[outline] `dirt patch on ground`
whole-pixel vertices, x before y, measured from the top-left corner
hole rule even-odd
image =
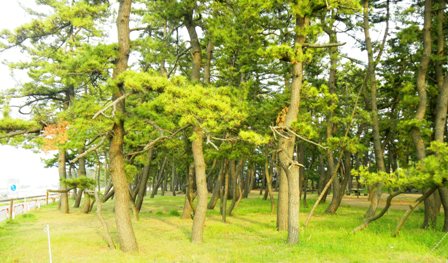
[[[396,209],[402,210],[406,210],[411,205],[415,202],[415,200],[422,195],[417,193],[415,194],[402,194],[394,198],[392,202],[391,208]],[[345,205],[357,207],[368,207],[370,203],[367,196],[362,195],[358,196],[354,195],[345,195],[342,201],[342,204]],[[388,194],[383,194],[379,207],[381,208],[384,207]]]

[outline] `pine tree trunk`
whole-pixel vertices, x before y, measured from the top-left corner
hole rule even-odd
[[[205,163],[203,153],[203,130],[199,127],[194,127],[194,139],[192,143],[192,147],[194,162],[196,179],[196,183],[198,196],[198,201],[193,220],[192,235],[192,243],[201,243],[203,240],[203,235],[207,206],[207,196],[208,194],[207,189],[205,167]]]
[[[243,197],[246,198],[248,198],[250,193],[253,188],[253,184],[255,175],[255,166],[252,162],[252,164],[250,164],[248,169],[246,178],[245,189]]]
[[[89,213],[91,210],[91,199],[90,195],[86,192],[84,192],[84,200],[82,209],[83,213]]]
[[[421,122],[425,120],[427,103],[426,80],[426,76],[430,60],[432,45],[431,33],[432,15],[432,0],[425,0],[424,18],[423,37],[423,52],[417,76],[417,81],[416,85],[419,99],[418,107],[414,118]],[[419,127],[413,127],[411,130],[411,136],[416,148],[417,159],[421,160],[426,157],[425,144]],[[434,211],[434,199],[431,195],[429,198],[425,198],[425,218],[422,227],[426,228],[433,224],[430,218]]]
[[[58,166],[58,170],[60,181],[60,190],[67,190],[67,189],[64,182],[61,182],[67,178],[66,171],[66,156],[65,149],[61,148],[59,148]],[[61,192],[60,203],[60,208],[61,212],[68,214],[69,212],[68,191],[63,191],[65,192]]]
[[[212,41],[210,40],[209,39],[206,50],[207,54],[207,58],[206,63],[204,67],[204,83],[206,84],[210,84],[211,80],[211,66],[212,68],[211,62],[213,58],[213,52],[214,46]]]
[[[272,176],[270,175],[269,166],[269,162],[268,157],[266,157],[265,166],[266,181],[267,187],[267,191],[269,195],[271,203],[271,213],[274,213],[275,211],[275,203],[273,191],[272,186]]]
[[[184,206],[182,215],[181,219],[188,219],[192,218],[193,210],[192,201],[193,203],[194,189],[194,166],[192,163],[189,167],[186,182],[187,180],[187,185],[186,189]]]
[[[436,72],[436,76],[439,93],[437,99],[437,103],[435,120],[434,137],[435,141],[444,142],[444,135],[446,127],[446,114],[448,107],[448,75],[444,74],[443,64],[439,62],[445,58],[445,36],[443,28],[445,21],[445,15],[446,1],[442,0],[439,3],[437,14],[437,51]],[[444,222],[443,231],[448,232],[448,188],[443,185],[438,187],[438,191],[440,196],[440,200],[444,211]],[[439,206],[436,206],[437,212],[439,211]]]
[[[287,192],[288,200],[288,204],[287,209],[285,209],[278,213],[278,220],[277,225],[280,227],[284,219],[284,213],[287,212],[288,232],[288,244],[296,244],[299,240],[299,210],[300,200],[299,177],[299,166],[294,160],[294,155],[295,135],[288,132],[288,137],[280,137],[278,146],[279,162],[287,179],[287,190],[283,188],[283,192],[279,192],[279,206],[280,204],[280,199],[286,197],[284,196]],[[290,128],[292,123],[296,121],[298,116],[300,100],[300,94],[303,83],[303,61],[300,60],[293,63],[293,78],[291,86],[291,98],[287,114],[285,120],[285,127]],[[298,54],[303,54],[304,50],[301,48],[305,42],[306,29],[308,28],[309,22],[309,18],[301,16],[297,13],[296,18],[296,28],[295,49]],[[285,181],[283,175],[281,180]],[[280,206],[277,208],[280,210]]]
[[[319,155],[319,180],[317,188],[317,191],[319,195],[321,194],[331,175],[328,171],[325,171],[324,164],[324,160],[322,155]],[[327,190],[324,194],[322,198],[320,203],[325,203],[329,191]]]
[[[367,77],[366,75],[367,83],[367,87],[370,91],[370,96],[368,100],[371,114],[373,135],[373,142],[376,164],[378,172],[385,172],[384,154],[381,143],[379,121],[377,102],[377,91],[376,68],[376,62],[373,56],[373,47],[370,36],[369,13],[369,0],[364,0],[363,15],[365,42],[368,55]],[[371,187],[369,193],[370,205],[365,215],[366,219],[372,217],[376,212],[381,196],[381,192],[382,184],[378,183]]]
[[[225,223],[226,222],[227,208],[227,199],[229,188],[229,178],[230,168],[230,164],[228,161],[227,165],[227,169],[225,169],[224,178],[224,183],[222,192],[221,197],[221,209],[220,209],[222,217],[222,221]]]
[[[116,103],[115,116],[109,152],[110,160],[110,170],[115,192],[114,196],[115,204],[115,218],[121,251],[129,252],[138,250],[137,243],[131,221],[130,210],[129,185],[126,178],[124,157],[123,153],[124,137],[124,124],[125,102],[123,98],[122,100]],[[130,51],[130,43],[129,34],[130,34],[129,23],[132,0],[122,0],[120,2],[117,19],[118,41],[118,56],[115,68],[113,72],[113,78],[116,79],[120,74],[126,70]],[[113,101],[124,95],[124,89],[123,84],[117,84],[113,91]]]
[[[85,159],[84,157],[80,157],[78,161],[78,177],[86,176],[86,166]],[[77,208],[80,206],[82,196],[84,191],[82,190],[84,189],[80,189],[77,194],[75,202],[74,207]],[[78,152],[81,154],[85,151],[85,148],[83,147],[81,148],[80,148]],[[90,201],[89,202],[90,204]]]
[[[233,211],[238,205],[240,201],[242,198],[242,196],[241,177],[244,161],[240,160],[235,168],[234,173],[232,176],[234,181],[234,187],[233,185],[234,192],[233,194],[231,206],[229,208],[228,213],[231,217]]]
[[[171,186],[172,195],[175,196],[176,196],[176,188],[175,190],[176,182],[176,171],[174,158],[173,156],[172,165],[172,171],[171,175],[172,173],[171,180],[171,184],[170,188]]]
[[[212,196],[208,204],[208,209],[214,209],[214,208],[216,205],[218,199],[220,198],[220,194],[223,183],[224,174],[225,174],[227,168],[228,162],[227,160],[224,160],[221,166],[218,176],[215,181],[215,184],[214,184]]]
[[[342,176],[342,180],[340,183],[338,178],[335,178],[335,181],[338,181],[338,189],[334,188],[333,191],[333,195],[332,200],[329,206],[326,210],[327,213],[334,214],[338,209],[344,196],[347,186],[349,178],[351,178],[350,174],[351,166],[351,156],[350,152],[346,151],[345,150],[344,166],[345,170],[340,173],[344,175]]]
[[[201,48],[198,36],[195,28],[196,26],[194,22],[193,15],[193,9],[190,9],[185,13],[184,18],[185,25],[187,29],[190,39],[191,50],[192,58],[192,64],[191,81],[194,82],[199,82],[200,80],[201,61],[202,59],[201,52]]]
[[[135,201],[135,205],[138,211],[141,211],[142,206],[145,195],[146,195],[147,185],[150,173],[150,167],[152,159],[153,151],[152,147],[148,152],[147,155],[147,159],[142,172],[141,179],[137,187],[137,192]]]
[[[288,197],[287,199],[288,193],[288,180],[285,171],[281,168],[280,167],[279,186],[278,194],[277,207],[277,230],[280,231],[286,231],[288,227]]]

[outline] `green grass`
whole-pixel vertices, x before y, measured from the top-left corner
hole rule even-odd
[[[448,257],[448,238],[435,250],[431,250],[444,234],[436,231],[418,229],[422,215],[420,211],[413,215],[397,238],[391,237],[391,233],[403,211],[391,211],[378,222],[373,223],[365,230],[353,235],[350,231],[360,223],[364,208],[341,207],[336,216],[323,214],[324,206],[319,207],[316,215],[307,229],[301,232],[301,242],[297,245],[289,245],[285,243],[287,233],[280,233],[275,230],[276,215],[271,215],[269,201],[261,200],[257,194],[243,200],[232,216],[227,218],[227,223],[222,223],[217,209],[208,212],[203,245],[190,244],[191,220],[180,220],[184,197],[156,197],[152,199],[146,199],[138,222],[133,222],[139,246],[139,253],[125,254],[118,250],[109,250],[103,240],[99,222],[94,214],[85,214],[74,208],[69,215],[60,214],[55,204],[40,209],[28,214],[19,216],[13,221],[0,223],[0,262],[48,262],[47,238],[44,229],[45,225],[50,225],[53,256],[53,262],[238,262],[445,262]],[[112,202],[107,202],[104,208],[105,217],[115,239],[118,237],[115,228]],[[301,223],[310,209],[301,207]]]

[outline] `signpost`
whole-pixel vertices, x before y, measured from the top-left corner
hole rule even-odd
[[[9,212],[10,214],[10,218],[11,220],[15,218],[14,207],[14,203],[13,198],[11,198],[10,203],[10,208]],[[13,183],[10,187],[10,189],[13,193],[14,192],[17,190],[17,186],[14,184]]]

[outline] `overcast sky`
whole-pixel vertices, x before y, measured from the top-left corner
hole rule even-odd
[[[45,169],[41,158],[45,157],[44,154],[37,154],[30,150],[25,150],[10,146],[0,146],[0,199],[2,193],[13,195],[33,195],[45,193],[45,189],[50,188],[58,184],[57,168]],[[7,29],[13,29],[18,26],[29,21],[29,18],[21,7],[20,3],[28,7],[33,4],[34,0],[10,0],[8,1],[2,1],[2,6],[0,9],[0,30]],[[23,76],[18,75],[13,78],[10,73],[8,67],[0,63],[0,89],[10,88],[15,87]],[[0,59],[2,63],[5,60],[26,59],[20,57],[22,54],[16,50],[0,53]],[[9,189],[12,184],[17,184],[17,189],[14,193]],[[39,188],[39,191],[34,190]]]

